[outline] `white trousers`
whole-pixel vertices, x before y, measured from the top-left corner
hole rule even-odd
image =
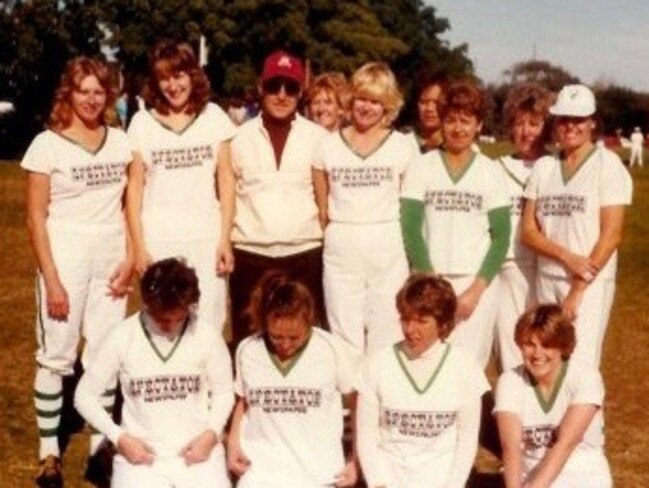
[[[630,156],[629,167],[633,167],[637,163],[638,166],[643,167],[643,150],[642,146],[638,147],[631,146]]]
[[[384,346],[388,346],[402,339],[395,297],[408,275],[408,266],[398,222],[371,224],[352,224],[330,223],[325,232],[324,249],[324,270],[323,277],[325,301],[328,319],[332,332],[338,335],[349,344],[357,356]]]
[[[226,318],[226,280],[216,275],[216,255],[218,239],[204,239],[202,240],[180,240],[176,241],[160,240],[146,240],[146,246],[154,261],[174,257],[181,257],[185,259],[188,265],[195,269],[199,281],[200,297],[198,306],[197,315],[200,321],[215,326],[219,332],[222,332]]]
[[[484,368],[488,363],[492,350],[494,335],[494,327],[498,305],[499,279],[494,279],[483,293],[475,309],[469,318],[456,323],[448,339],[450,343],[461,347],[474,355],[479,364]],[[475,276],[471,275],[462,276],[444,275],[443,277],[450,282],[457,296],[464,292],[475,280]]]
[[[536,302],[536,270],[532,264],[522,266],[518,263],[512,262],[505,265],[498,274],[499,288],[496,321],[496,347],[501,367],[503,371],[513,368],[522,363],[522,355],[514,340],[515,326],[521,315]]]
[[[571,357],[578,359],[599,368],[601,360],[603,342],[613,302],[615,289],[615,283],[613,279],[606,279],[600,276],[590,284],[584,293],[582,301],[577,311],[577,317],[574,322],[577,341],[575,349]],[[539,303],[562,303],[570,289],[570,281],[564,278],[549,276],[540,273],[537,279],[537,297]]]
[[[86,228],[59,223],[48,222],[48,234],[51,250],[59,277],[68,295],[69,303],[69,313],[65,321],[52,320],[47,313],[46,292],[43,277],[38,273],[36,290],[37,298],[37,344],[36,361],[42,367],[61,375],[72,375],[79,342],[82,335],[86,341],[82,357],[84,367],[95,355],[98,347],[113,325],[123,320],[126,312],[126,298],[114,298],[108,295],[109,278],[125,257],[125,235],[123,226]]]
[[[187,466],[181,457],[156,461],[151,465],[136,465],[132,464],[119,454],[114,458],[111,488],[223,488],[227,488],[231,486],[226,467],[223,445],[219,444],[213,450],[207,461]]]

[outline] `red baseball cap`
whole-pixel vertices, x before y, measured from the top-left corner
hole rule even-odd
[[[279,50],[274,52],[267,57],[264,62],[261,78],[262,83],[273,78],[282,77],[296,81],[302,85],[305,80],[305,73],[301,61],[297,58],[284,51]]]

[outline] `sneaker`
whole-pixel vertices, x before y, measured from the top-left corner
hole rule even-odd
[[[98,488],[110,488],[112,473],[113,460],[115,452],[114,449],[110,443],[104,443],[93,455],[88,458],[86,470],[84,475],[84,479],[93,485]]]
[[[53,455],[48,455],[47,457],[40,461],[38,474],[35,479],[37,486],[41,488],[63,488],[63,480],[61,468],[61,462],[60,458]]]

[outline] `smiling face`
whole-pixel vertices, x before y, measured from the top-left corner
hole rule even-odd
[[[537,382],[544,383],[554,379],[559,371],[562,363],[562,352],[560,348],[556,347],[547,347],[542,344],[537,334],[532,333],[520,343],[520,348],[522,353],[524,365],[527,370],[530,374]]]
[[[438,110],[438,103],[441,96],[442,90],[439,85],[430,85],[423,90],[420,95],[417,103],[419,121],[421,128],[427,132],[433,132],[439,130],[441,122]]]
[[[352,124],[360,133],[370,129],[383,126],[384,124],[386,112],[384,105],[379,101],[363,96],[356,96],[352,102],[351,113]]]
[[[511,127],[511,137],[516,149],[516,153],[521,157],[525,159],[534,159],[539,156],[543,149],[543,135],[545,123],[544,116],[527,111],[520,110],[515,113]]]
[[[560,116],[555,119],[555,132],[557,140],[563,151],[570,153],[592,142],[593,134],[595,127],[595,123],[592,117],[580,117]]]
[[[285,361],[293,357],[308,340],[311,325],[300,316],[296,317],[279,317],[269,319],[267,326],[266,333],[268,339],[271,345],[273,352],[281,361]]]
[[[158,79],[158,86],[160,91],[164,97],[170,109],[175,112],[180,112],[186,109],[189,102],[192,91],[192,83],[190,75],[185,71],[174,71]]]
[[[446,150],[454,154],[459,154],[470,149],[482,127],[482,123],[478,119],[476,115],[456,110],[451,110],[445,116],[442,121],[442,133]]]
[[[415,356],[419,356],[434,344],[439,338],[439,332],[437,320],[431,315],[412,315],[408,316],[402,316],[400,320],[403,334],[405,339],[404,341],[410,353]]]
[[[309,104],[309,108],[313,121],[330,131],[338,130],[342,114],[342,110],[339,106],[333,93],[322,88],[313,98]]]
[[[106,106],[107,93],[100,83],[97,77],[93,75],[88,75],[81,80],[78,86],[71,93],[70,99],[73,116],[87,125],[94,125],[99,124]]]

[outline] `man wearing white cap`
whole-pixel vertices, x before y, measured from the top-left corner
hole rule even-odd
[[[561,151],[558,155],[542,157],[535,165],[524,193],[526,200],[523,215],[522,242],[539,253],[537,288],[537,298],[540,303],[560,302],[566,314],[575,321],[577,345],[573,355],[597,367],[600,363],[603,340],[614,296],[617,255],[616,251],[621,239],[625,207],[631,203],[632,181],[618,156],[608,149],[597,147],[593,141],[595,126],[595,99],[591,90],[583,85],[568,85],[561,90],[556,102],[549,110],[555,116],[554,131]]]
[[[639,167],[643,167],[643,149],[644,137],[639,127],[635,127],[634,131],[630,137],[631,145],[631,150],[629,167],[633,167],[636,162]]]
[[[283,51],[275,51],[265,59],[259,87],[261,113],[241,126],[231,145],[232,163],[236,180],[236,213],[232,238],[234,246],[235,269],[230,278],[230,291],[232,308],[233,342],[235,346],[248,334],[248,321],[245,311],[256,282],[268,268],[281,268],[308,286],[316,301],[316,320],[321,320],[324,315],[322,283],[322,235],[312,182],[311,167],[318,142],[327,133],[325,129],[299,115],[296,111],[302,94],[305,75],[301,60]]]

